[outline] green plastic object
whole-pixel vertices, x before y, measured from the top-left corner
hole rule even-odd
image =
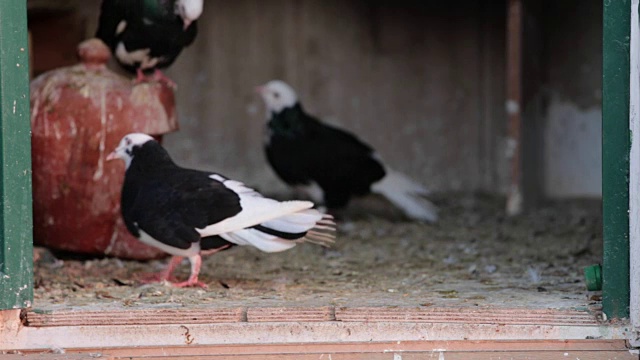
[[[589,291],[598,291],[602,290],[602,268],[599,264],[597,265],[592,265],[584,268],[584,273],[586,285]]]

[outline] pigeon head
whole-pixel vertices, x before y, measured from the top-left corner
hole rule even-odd
[[[176,14],[182,18],[185,30],[190,26],[192,22],[198,19],[202,13],[203,9],[203,0],[177,0],[175,3],[175,10]]]
[[[294,107],[298,101],[298,99],[294,89],[283,81],[277,80],[273,80],[264,85],[256,87],[256,90],[262,97],[269,112],[275,113],[279,113],[286,108]]]
[[[155,141],[152,137],[146,134],[140,133],[132,133],[123,137],[119,144],[117,148],[106,157],[107,161],[118,159],[124,160],[126,168],[129,168],[134,155],[134,149],[141,146],[149,141]]]

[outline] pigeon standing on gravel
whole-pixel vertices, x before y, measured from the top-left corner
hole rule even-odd
[[[306,113],[292,87],[281,81],[275,80],[256,88],[262,97],[268,110],[267,139],[265,147],[267,159],[278,176],[288,184],[302,189],[316,202],[322,201],[330,209],[337,209],[345,207],[352,197],[365,195],[371,192],[381,194],[412,219],[434,223],[438,219],[437,208],[425,197],[428,193],[424,187],[404,175],[385,166],[372,148],[350,133],[323,123],[316,118]]]
[[[309,242],[327,246],[333,242],[335,225],[331,217],[312,209],[313,203],[306,201],[289,201],[281,202],[267,198],[237,181],[231,180],[219,174],[183,168],[174,163],[165,149],[151,137],[145,134],[135,133],[125,136],[106,160],[124,159],[126,169],[121,199],[121,212],[128,230],[144,243],[158,248],[174,256],[166,270],[153,280],[160,281],[168,280],[175,266],[186,256],[191,262],[191,275],[187,281],[173,284],[178,287],[193,286],[207,287],[197,279],[201,265],[201,255],[220,251],[234,245],[250,245],[266,252],[280,252],[291,248],[302,242]]]
[[[191,44],[197,35],[197,20],[203,12],[203,0],[103,0],[96,37],[100,38],[111,50],[119,64],[126,70],[137,74],[136,82],[143,82],[146,74],[152,72],[155,80],[163,81],[172,86],[176,85],[158,69],[169,67],[178,56],[183,48]]]

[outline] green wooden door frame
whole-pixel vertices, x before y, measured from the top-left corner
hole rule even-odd
[[[28,63],[29,63],[26,0],[0,0],[0,190],[0,309],[22,308],[30,306],[33,300],[32,203],[30,125]]]
[[[603,229],[604,243],[603,266],[603,309],[608,318],[621,318],[629,316],[630,285],[629,266],[629,166],[630,142],[629,113],[629,81],[630,65],[629,61],[631,1],[615,0],[603,0],[603,105],[602,149],[603,165],[602,171],[603,197]]]
[[[0,0],[0,225],[0,309],[29,307],[33,297],[31,165],[30,146],[30,128],[26,0]],[[604,229],[603,288],[603,309],[609,318],[629,317],[629,308],[629,166],[630,133],[629,126],[629,78],[630,2],[625,0],[604,0],[603,25],[603,218]]]

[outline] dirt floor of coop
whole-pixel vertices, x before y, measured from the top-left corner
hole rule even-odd
[[[331,249],[305,244],[283,253],[267,254],[249,247],[239,247],[205,258],[200,279],[209,285],[208,289],[179,289],[160,284],[142,285],[136,279],[141,273],[161,270],[166,264],[166,260],[144,262],[128,261],[110,258],[85,260],[59,259],[42,250],[35,267],[35,313],[64,310],[172,308],[295,307],[389,307],[500,309],[554,309],[587,311],[599,308],[599,294],[587,293],[582,274],[583,267],[600,262],[602,257],[602,227],[600,202],[587,200],[552,202],[516,218],[505,218],[503,210],[504,198],[484,195],[442,194],[434,199],[441,209],[441,221],[435,226],[358,213],[358,206],[340,222],[337,241]],[[186,278],[190,268],[184,263],[176,272],[177,278]]]

